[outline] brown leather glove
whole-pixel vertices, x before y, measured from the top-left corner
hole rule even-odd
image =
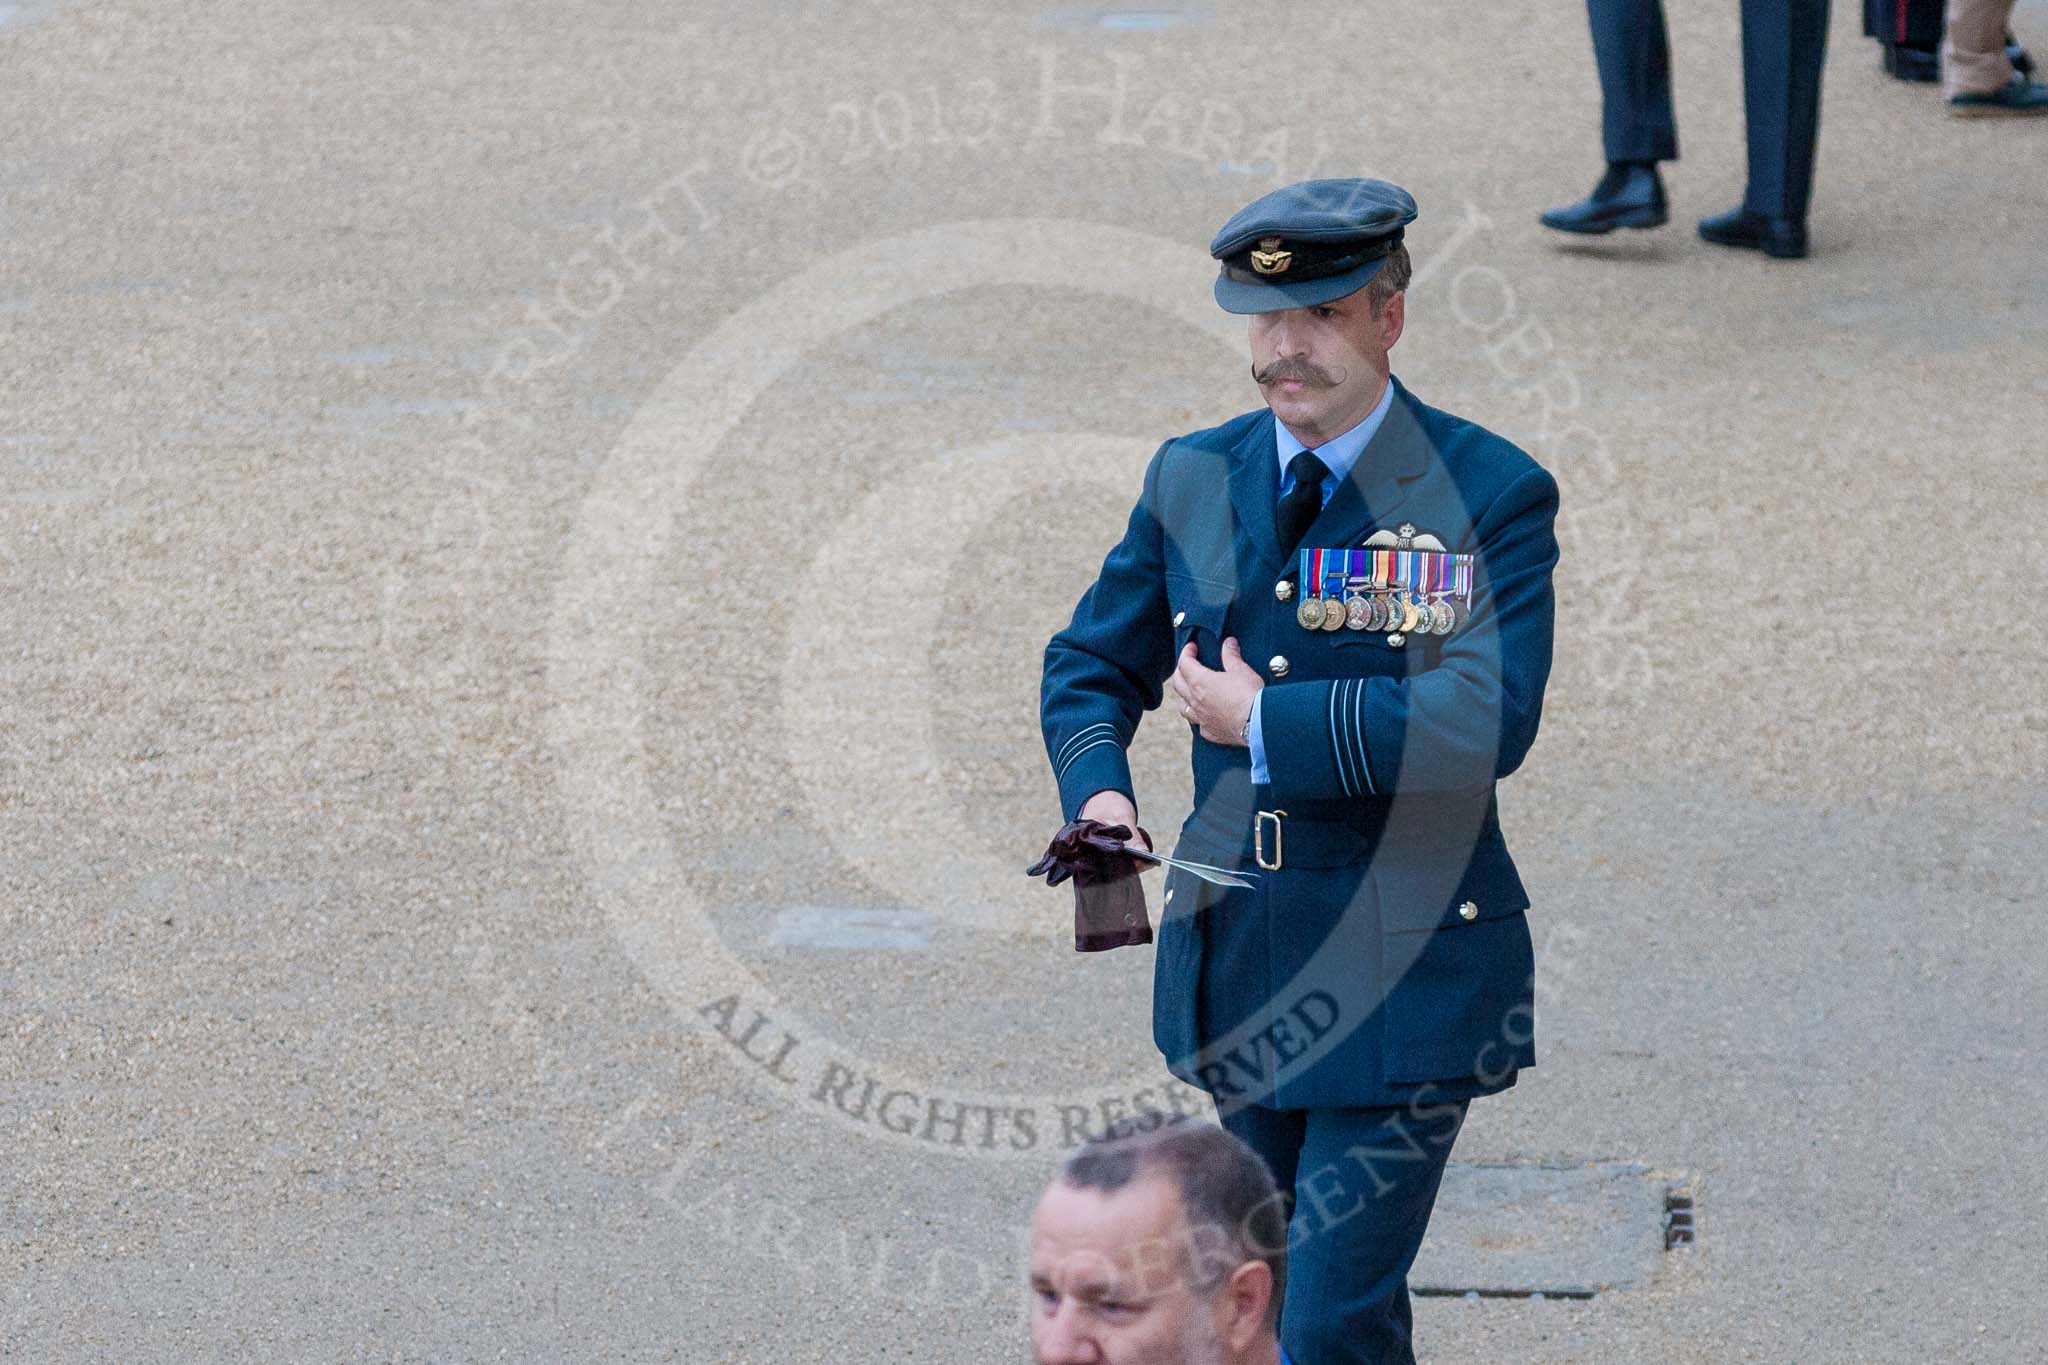
[[[1044,876],[1051,887],[1072,879],[1075,893],[1075,948],[1082,953],[1153,942],[1138,860],[1120,846],[1133,835],[1130,827],[1083,819],[1068,823],[1055,835],[1045,854],[1027,870],[1027,876]],[[1149,835],[1140,826],[1136,835],[1151,848]]]

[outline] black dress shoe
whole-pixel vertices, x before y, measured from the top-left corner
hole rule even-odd
[[[1934,82],[1940,79],[1939,53],[1933,48],[1902,44],[1884,44],[1882,48],[1882,63],[1884,71],[1899,80],[1913,82]]]
[[[1651,228],[1663,225],[1669,217],[1664,190],[1654,162],[1611,163],[1589,197],[1573,205],[1541,213],[1540,223],[1556,230],[1581,234],[1604,234],[1619,228]]]
[[[1698,224],[1699,235],[1706,241],[1720,245],[1758,250],[1771,257],[1789,259],[1801,258],[1807,255],[1807,239],[1805,223],[1796,219],[1774,217],[1738,208],[1725,213],[1701,219]]]

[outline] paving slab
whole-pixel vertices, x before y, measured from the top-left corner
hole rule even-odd
[[[1424,1255],[1419,1258],[1410,1280],[1416,1293],[1445,1296],[1592,1298],[1595,1294],[1646,1287],[1655,1277],[1666,1248],[1667,1200],[1681,1185],[1640,1165],[1610,1162],[1571,1166],[1530,1163],[1455,1163],[1447,1165]]]

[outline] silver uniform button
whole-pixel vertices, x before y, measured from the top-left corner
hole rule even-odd
[[[1185,623],[1186,613],[1184,610],[1176,613],[1173,619],[1173,624],[1177,627]]]
[[[1390,647],[1399,648],[1405,644],[1405,635],[1399,632],[1388,634],[1386,641]]]
[[[1292,581],[1288,579],[1282,579],[1275,583],[1274,593],[1277,600],[1284,602],[1292,598],[1294,589]]]
[[[1275,654],[1269,661],[1269,670],[1274,677],[1284,676],[1288,673],[1290,666],[1287,656]]]
[[[1458,911],[1461,918],[1467,921],[1475,920],[1479,912],[1479,908],[1475,902],[1468,900],[1460,905]]]

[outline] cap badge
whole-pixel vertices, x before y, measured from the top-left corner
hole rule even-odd
[[[1285,272],[1291,263],[1292,252],[1280,249],[1283,241],[1280,237],[1267,237],[1260,239],[1257,249],[1250,251],[1250,260],[1254,270],[1259,274],[1270,275]]]

